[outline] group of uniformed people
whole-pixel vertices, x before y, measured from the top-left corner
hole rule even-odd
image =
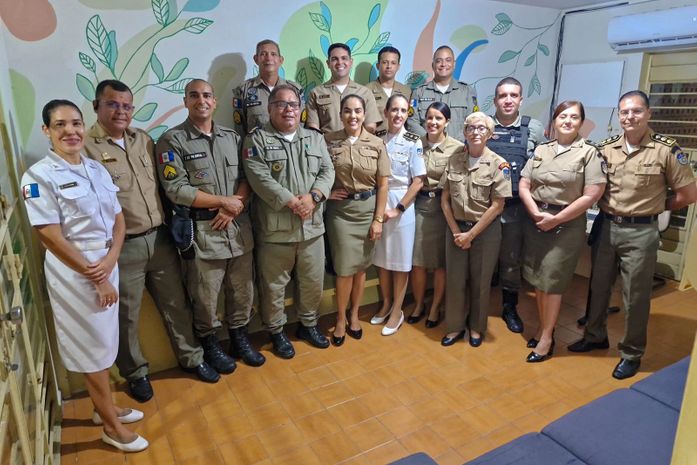
[[[257,282],[261,316],[277,356],[290,359],[296,353],[285,332],[285,290],[292,277],[296,285],[295,306],[300,322],[295,336],[323,349],[331,342],[317,327],[326,257],[336,275],[337,321],[330,339],[335,346],[362,335],[358,313],[368,266],[378,266],[384,302],[370,323],[383,324],[382,335],[395,334],[405,319],[402,305],[410,272],[416,305],[406,322],[414,324],[426,316],[426,327],[438,326],[443,299],[447,332],[440,344],[451,346],[469,330],[469,344],[477,348],[485,338],[491,281],[497,266],[506,325],[514,333],[524,329],[516,308],[522,276],[536,288],[540,326],[529,342],[528,362],[546,361],[554,351],[554,331],[563,293],[570,281],[584,239],[586,210],[598,201],[600,212],[593,252],[592,297],[584,338],[568,347],[574,353],[607,348],[606,309],[615,275],[622,274],[627,324],[614,377],[622,379],[636,374],[645,349],[651,282],[658,244],[656,215],[666,209],[675,211],[697,200],[697,188],[686,156],[672,139],[649,130],[649,100],[640,90],[620,97],[619,116],[624,133],[593,146],[579,134],[585,113],[581,102],[563,102],[557,107],[551,125],[557,138],[545,143],[542,123],[520,114],[523,87],[515,78],[505,78],[495,87],[495,117],[479,112],[474,88],[452,78],[455,53],[447,46],[438,47],[433,58],[434,80],[413,90],[395,80],[401,53],[391,45],[378,53],[379,78],[365,87],[351,81],[352,53],[346,44],[332,44],[327,53],[331,79],[303,97],[301,86],[278,77],[283,58],[275,41],[259,42],[254,57],[260,74],[236,88],[232,105],[236,132],[212,121],[217,102],[212,85],[196,78],[185,86],[186,121],[168,130],[155,144],[144,131],[130,127],[134,108],[131,89],[112,79],[98,84],[93,104],[98,121],[86,131],[78,108],[67,100],[52,101],[43,109],[44,131],[52,143],[49,155],[26,172],[22,182],[29,218],[47,249],[47,279],[63,360],[68,369],[85,373],[95,408],[94,423],[104,424],[103,441],[125,451],[143,450],[148,442],[121,426],[142,418],[142,412],[112,405],[106,370],[115,360],[133,398],[145,402],[154,395],[137,335],[142,292],[147,288],[163,318],[180,365],[208,383],[235,369],[235,357],[254,367],[262,365],[266,358],[250,344],[247,332]],[[224,352],[215,333],[224,324],[230,333],[231,354]],[[428,271],[434,272],[434,297],[427,311],[424,299]],[[221,293],[224,299],[224,323],[216,316]],[[94,335],[85,353],[83,334]]]

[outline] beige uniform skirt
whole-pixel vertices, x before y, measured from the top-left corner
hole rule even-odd
[[[526,219],[524,227],[525,241],[525,247],[522,272],[524,279],[537,289],[550,294],[562,294],[568,287],[571,282],[581,250],[585,243],[586,215],[582,215],[549,231],[545,232],[538,229],[531,218]]]
[[[445,243],[444,239],[447,226],[440,204],[441,200],[441,196],[431,198],[418,194],[415,203],[415,217],[416,221],[413,257],[413,266],[418,266],[432,269],[445,268]]]
[[[325,219],[325,223],[330,251],[334,269],[338,276],[351,276],[366,269],[371,265],[375,243],[369,237],[369,231],[374,215],[376,195],[364,200],[328,200]]]

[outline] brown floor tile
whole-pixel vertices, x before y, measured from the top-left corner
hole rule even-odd
[[[374,448],[391,441],[393,437],[390,431],[375,418],[372,418],[355,425],[344,429],[347,435],[357,446],[362,451],[366,451]]]
[[[431,429],[451,447],[456,449],[460,446],[481,436],[481,432],[472,426],[470,422],[466,421],[459,415],[453,414],[430,424]]]
[[[225,400],[209,403],[201,407],[201,412],[208,422],[212,422],[225,419],[237,415],[242,414],[244,411],[239,401],[234,397]]]
[[[464,463],[464,459],[462,457],[458,452],[453,449],[448,449],[447,451],[433,459],[440,465],[460,465]]]
[[[173,451],[174,455],[177,460],[182,460],[199,454],[203,450],[213,449],[216,446],[210,440],[210,433],[207,426],[194,431],[172,432],[168,432],[167,436]]]
[[[295,419],[303,417],[310,414],[315,413],[324,409],[322,403],[317,399],[313,393],[305,392],[305,393],[287,397],[280,398],[279,401],[291,418]]]
[[[281,456],[299,447],[304,445],[307,441],[301,430],[295,424],[291,422],[275,428],[266,429],[258,434],[259,439],[272,458]]]
[[[199,454],[180,461],[177,461],[177,465],[226,465],[221,454],[217,449],[212,449]]]
[[[417,416],[406,406],[401,406],[386,413],[378,417],[382,424],[386,426],[392,433],[395,437],[400,438],[418,429],[421,424],[421,422]]]
[[[324,407],[328,409],[334,406],[354,398],[355,396],[343,383],[335,382],[334,383],[323,386],[312,391],[312,393],[315,397]]]
[[[270,428],[274,428],[291,422],[292,420],[280,402],[276,401],[258,408],[258,409],[248,412],[247,417],[256,431],[262,431]]]
[[[449,446],[445,440],[431,428],[427,426],[425,426],[401,438],[399,441],[409,452],[411,454],[419,452],[424,452],[432,457],[436,457],[446,452],[449,448]]]
[[[267,452],[260,441],[257,436],[253,435],[239,441],[221,444],[217,447],[223,457],[225,465],[255,465],[264,460],[269,458]]]
[[[335,423],[343,428],[346,428],[362,422],[373,416],[373,414],[368,404],[360,399],[353,399],[329,408],[327,411]]]
[[[307,465],[323,465],[322,463],[312,449],[308,446],[302,446],[273,458],[273,463],[277,465],[288,465],[292,464]]]
[[[341,418],[338,422],[328,411],[321,411],[296,420],[295,419],[295,424],[300,428],[307,441],[313,441],[341,430]]]
[[[342,461],[350,458],[360,453],[358,448],[348,437],[345,432],[341,431],[323,437],[314,442],[310,443],[310,447],[317,456],[322,464],[336,464]]]
[[[380,446],[365,453],[368,460],[374,465],[384,465],[410,454],[408,451],[399,441],[395,440]]]
[[[175,463],[175,460],[172,449],[170,445],[169,439],[165,437],[155,440],[146,437],[150,443],[149,447],[145,451],[133,454],[129,454],[126,456],[128,465],[148,465],[171,464]]]
[[[268,387],[264,386],[250,389],[236,390],[234,393],[242,408],[247,412],[251,411],[275,401],[276,399],[271,390]]]

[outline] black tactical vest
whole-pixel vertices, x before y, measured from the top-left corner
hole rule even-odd
[[[530,117],[522,115],[520,127],[504,127],[497,124],[495,127],[493,136],[487,143],[487,147],[507,160],[511,166],[511,178],[513,197],[518,197],[518,186],[520,178],[520,174],[529,158],[527,149],[529,133],[529,127]]]

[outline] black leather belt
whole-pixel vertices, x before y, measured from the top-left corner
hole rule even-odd
[[[615,223],[618,224],[626,223],[631,224],[651,224],[658,220],[658,215],[640,216],[627,217],[627,216],[612,215],[606,212],[602,212],[605,218],[609,219]]]
[[[468,221],[456,220],[456,222],[461,229],[465,229],[468,230],[475,226],[478,223],[475,221]]]
[[[125,240],[128,240],[148,235],[159,230],[161,226],[159,226],[147,230],[141,233],[131,234],[126,234],[125,236]]]
[[[519,204],[521,203],[521,201],[520,197],[516,196],[517,197],[506,198],[505,201],[505,207],[506,207]]]
[[[352,200],[366,200],[376,194],[376,189],[372,189],[372,190],[360,192],[358,193],[348,194],[348,195],[347,199]]]
[[[432,198],[440,197],[442,194],[442,189],[435,189],[431,190],[421,190],[418,192],[420,196]]]
[[[195,208],[191,207],[189,213],[189,218],[195,221],[212,220],[217,214],[219,210],[210,210],[203,208]]]
[[[569,205],[562,205],[552,204],[544,202],[540,202],[536,201],[537,206],[542,210],[549,211],[554,211],[559,212],[566,208]]]

